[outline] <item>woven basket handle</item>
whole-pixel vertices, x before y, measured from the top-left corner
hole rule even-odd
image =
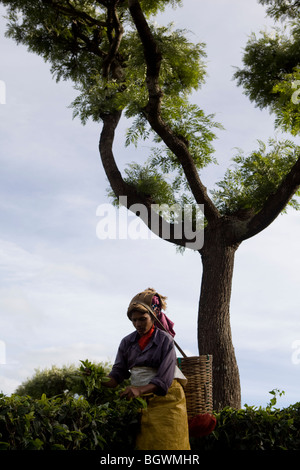
[[[148,305],[144,303],[139,301],[138,304],[139,304],[145,307],[151,314],[154,317],[156,322],[160,324],[164,331],[168,333],[168,332],[164,326],[156,316],[152,310]],[[183,357],[187,357],[187,356],[184,352],[176,342],[177,341],[173,340],[175,345],[182,355]]]

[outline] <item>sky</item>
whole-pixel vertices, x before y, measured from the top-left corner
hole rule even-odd
[[[97,235],[99,207],[110,203],[107,194],[108,183],[99,158],[98,146],[101,124],[89,122],[84,127],[78,119],[73,119],[70,104],[77,95],[70,82],[56,83],[51,76],[49,64],[4,36],[5,21],[2,17],[5,11],[1,5],[0,10],[0,179],[0,391],[9,395],[38,369],[74,364],[85,359],[96,362],[113,362],[120,340],[134,329],[126,316],[127,306],[134,295],[149,286],[168,297],[167,315],[175,322],[176,341],[188,355],[197,355],[197,314],[202,268],[199,254],[190,250],[183,255],[177,253],[175,247],[144,232],[144,236],[136,239],[123,230],[115,239],[100,239]],[[287,406],[300,400],[300,357],[299,244],[300,222],[299,213],[289,211],[288,215],[282,215],[263,232],[242,244],[236,254],[231,306],[231,323],[233,340],[240,373],[243,405],[266,406],[272,396],[268,392],[277,388],[286,394],[278,400],[278,406]],[[219,132],[215,146],[218,165],[209,166],[202,174],[203,183],[210,189],[221,179],[235,154],[235,148],[241,148],[247,153],[257,148],[257,139],[265,140],[280,135],[274,128],[274,119],[268,112],[256,109],[232,79],[234,68],[241,65],[242,55],[249,33],[271,27],[272,23],[256,0],[184,0],[182,8],[165,12],[157,21],[167,23],[173,21],[175,27],[188,29],[191,40],[206,43],[208,77],[206,83],[192,99],[208,113],[214,113],[226,130]],[[124,135],[129,123],[122,121],[114,147],[115,157],[122,170],[127,162],[145,160],[148,150],[146,144],[137,148],[124,148]],[[135,217],[125,212],[112,215],[128,226],[135,227]]]

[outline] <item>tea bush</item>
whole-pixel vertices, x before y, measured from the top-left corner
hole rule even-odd
[[[135,400],[131,402],[119,399],[103,405],[91,405],[84,398],[75,399],[73,397],[48,399],[44,394],[40,399],[34,399],[28,396],[22,397],[15,395],[8,397],[1,395],[0,400],[0,450],[117,450],[126,450],[134,445],[139,413],[142,403]]]
[[[107,378],[107,376],[112,367],[108,364],[98,363],[96,364],[86,360],[82,362],[79,368],[74,365],[59,367],[53,366],[49,369],[40,370],[36,370],[35,375],[24,382],[16,389],[15,394],[21,396],[30,396],[39,400],[44,393],[48,398],[57,397],[66,397],[71,396],[75,397],[82,396],[91,404],[103,404],[118,398],[120,391],[120,387],[113,389],[109,389],[101,385]],[[128,380],[123,383],[123,388],[128,384]]]
[[[93,391],[96,392],[101,390],[101,382],[107,375],[111,368],[109,364],[96,364],[86,360],[81,362],[80,368],[74,365],[64,366],[60,368],[53,365],[50,369],[36,370],[34,376],[28,379],[24,382],[16,389],[15,394],[23,396],[27,395],[39,399],[44,393],[48,397],[72,395],[76,395],[91,396]]]
[[[114,389],[104,387],[101,383],[107,375],[107,369],[100,364],[93,364],[88,361],[82,361],[81,368],[72,371],[72,380],[68,382],[74,384],[69,390],[64,389],[66,383],[61,372],[53,369],[50,375],[55,375],[55,380],[49,381],[49,371],[44,373],[38,372],[35,377],[17,390],[24,395],[13,394],[10,398],[0,394],[0,450],[82,450],[127,451],[134,448],[135,438],[139,423],[140,409],[147,405],[144,400],[138,399],[129,401],[119,398],[121,387]],[[47,397],[45,392],[52,394],[59,392],[57,396]],[[25,394],[30,389],[33,396]],[[77,395],[79,391],[83,391],[81,395]],[[34,382],[38,385],[35,390]]]
[[[64,394],[68,391],[72,390],[72,395],[77,393],[80,395],[84,393],[84,389],[82,380],[79,376],[78,368],[74,365],[60,367],[54,366],[49,369],[40,370],[36,369],[34,376],[28,379],[19,386],[15,391],[16,395],[24,396],[28,395],[38,399],[45,393],[47,397],[51,397]]]
[[[271,405],[264,408],[245,405],[245,408],[238,410],[227,408],[216,414],[217,424],[215,429],[211,434],[200,439],[191,439],[191,446],[194,451],[212,450],[217,451],[240,450],[257,451],[262,450],[266,451],[281,450],[300,450],[300,402],[287,408],[281,409],[273,409]]]
[[[66,367],[61,369],[53,368],[44,372],[38,371],[35,376],[17,389],[18,394],[7,397],[0,394],[0,450],[94,450],[130,453],[134,448],[136,433],[138,429],[140,410],[147,405],[141,398],[128,401],[119,398],[121,387],[110,389],[102,385],[109,369],[107,365],[93,364],[88,361],[82,361],[80,368]],[[269,405],[265,408],[245,405],[243,409],[238,410],[226,408],[215,414],[218,423],[213,432],[207,436],[196,439],[191,437],[191,450],[197,453],[202,451],[255,450],[300,450],[300,402],[287,408],[279,409],[275,408],[277,391],[271,391],[272,397]]]

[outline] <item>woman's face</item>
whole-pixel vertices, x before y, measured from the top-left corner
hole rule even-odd
[[[150,314],[137,311],[133,311],[131,315],[131,320],[133,324],[140,336],[141,336],[147,333],[151,328],[153,324],[152,316]]]

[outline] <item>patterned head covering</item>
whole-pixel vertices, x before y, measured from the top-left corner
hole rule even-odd
[[[166,297],[160,295],[153,288],[148,288],[136,295],[131,301],[127,310],[127,314],[130,320],[132,311],[139,311],[143,313],[152,313],[160,322],[156,322],[156,326],[161,329],[167,331],[170,335],[174,337],[175,333],[173,329],[174,323],[162,312],[162,308],[166,309]]]

